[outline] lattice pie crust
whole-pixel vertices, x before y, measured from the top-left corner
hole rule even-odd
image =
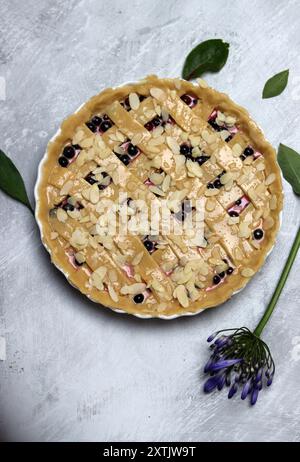
[[[155,76],[150,76],[138,83],[104,91],[92,98],[75,113],[63,122],[59,134],[49,143],[37,190],[37,218],[40,224],[43,242],[50,253],[52,261],[62,270],[72,284],[93,300],[107,307],[152,316],[192,313],[224,302],[236,291],[243,287],[262,265],[267,254],[273,245],[279,225],[279,216],[282,205],[282,184],[274,150],[245,110],[235,104],[225,95],[210,88],[201,79],[196,85],[177,79],[160,79]],[[98,232],[107,217],[102,205],[105,198],[115,199],[121,191],[128,194],[127,206],[131,215],[138,214],[137,200],[143,199],[146,203],[177,198],[178,210],[172,210],[174,220],[183,220],[187,217],[180,204],[188,202],[191,217],[195,201],[203,197],[205,212],[204,239],[196,245],[190,245],[185,236],[169,235],[145,235],[142,229],[139,235],[111,236]]]

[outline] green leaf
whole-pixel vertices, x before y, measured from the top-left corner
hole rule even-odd
[[[196,46],[188,55],[185,61],[182,73],[182,77],[187,80],[201,76],[205,72],[218,72],[225,64],[227,60],[229,52],[229,44],[219,39],[212,39],[203,42]]]
[[[275,75],[268,80],[265,84],[263,91],[262,98],[264,99],[274,97],[282,93],[286,87],[288,82],[289,72],[289,70],[287,69]]]
[[[4,152],[0,148],[0,189],[8,195],[14,199],[22,203],[29,208],[29,209],[33,214],[33,210],[30,204],[26,191],[25,187],[24,182],[18,170],[10,159],[6,156]]]
[[[282,171],[284,178],[289,182],[292,187],[295,194],[300,195],[300,156],[297,152],[290,148],[280,143],[278,151],[278,162]]]

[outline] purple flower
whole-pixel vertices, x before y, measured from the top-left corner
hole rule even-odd
[[[243,327],[241,328],[216,332],[208,338],[209,343],[215,339],[211,347],[211,355],[204,368],[204,373],[211,375],[206,381],[204,385],[204,391],[208,393],[218,389],[219,391],[223,389],[225,385],[229,387],[228,398],[231,399],[241,386],[241,399],[245,400],[249,395],[251,404],[254,405],[257,401],[259,392],[263,389],[264,385],[271,385],[275,371],[275,366],[268,347],[261,339],[252,333],[249,329]]]

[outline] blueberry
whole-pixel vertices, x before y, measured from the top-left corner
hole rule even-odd
[[[147,241],[146,239],[143,243],[145,247],[148,251],[149,252],[153,251],[154,249],[154,243],[151,241],[147,239]]]
[[[220,179],[216,179],[213,184],[214,184],[214,187],[218,189],[222,187],[222,183],[221,183]]]
[[[63,167],[67,167],[69,163],[66,157],[59,157],[58,162],[60,165],[61,166]]]
[[[144,295],[142,294],[138,294],[134,296],[133,299],[135,303],[139,304],[143,302],[144,300]]]
[[[74,211],[74,206],[70,204],[67,202],[61,207],[66,211]]]
[[[219,126],[215,121],[216,120],[209,120],[208,122],[211,126],[215,130],[219,132],[219,131],[223,130],[223,127]]]
[[[181,100],[186,104],[189,105],[192,103],[192,99],[189,95],[185,94],[181,96]]]
[[[229,276],[230,275],[233,273],[234,269],[231,267],[229,267],[226,272]]]
[[[75,150],[73,146],[69,145],[67,147],[66,145],[64,149],[63,150],[63,156],[64,156],[69,159],[72,159],[73,158],[75,154]]]
[[[228,142],[232,140],[233,136],[231,133],[225,140],[225,142]]]
[[[213,278],[213,282],[215,285],[219,284],[220,280],[221,282],[221,277],[220,279],[219,275],[215,275]]]
[[[180,153],[185,156],[189,155],[191,151],[191,148],[186,144],[182,144],[180,147]]]
[[[246,157],[243,153],[241,156],[240,154],[240,158],[242,161],[246,159]]]
[[[208,189],[214,189],[214,184],[212,183],[208,183],[207,186]]]
[[[82,266],[83,264],[83,262],[81,262],[81,263],[76,260],[76,257],[75,259],[75,264],[78,266]]]
[[[246,157],[250,156],[254,154],[254,152],[253,148],[252,148],[248,146],[249,147],[246,147],[243,153]]]
[[[132,157],[136,156],[138,153],[138,148],[131,143],[130,142],[127,148],[127,153]]]
[[[242,201],[241,199],[237,199],[235,202],[235,203],[237,206],[241,205]]]
[[[152,129],[154,128],[152,122],[151,121],[147,122],[144,126],[148,131],[154,130]]]
[[[262,239],[263,235],[264,234],[262,229],[258,228],[259,229],[255,229],[253,233],[254,238],[257,240],[258,240]]]
[[[239,216],[238,212],[237,212],[233,210],[232,209],[229,213],[230,217],[238,217]]]
[[[106,132],[108,129],[112,127],[112,123],[108,120],[107,121],[103,121],[100,126],[100,128],[102,132]]]
[[[102,120],[99,116],[95,116],[91,119],[91,123],[95,125],[95,126],[99,126],[102,122]]]
[[[97,182],[93,177],[91,174],[92,173],[88,174],[85,178],[85,179],[88,183],[92,185],[96,183]]]
[[[202,155],[204,156],[200,156],[196,158],[196,160],[199,164],[200,165],[204,164],[209,158],[209,156],[208,156]]]
[[[123,155],[122,156],[121,154],[120,159],[126,166],[129,165],[130,161],[130,157],[126,154]]]
[[[220,273],[219,272],[219,276],[222,280],[225,276],[225,272],[224,271]]]
[[[92,132],[96,132],[97,131],[97,127],[91,122],[87,122],[86,125]]]
[[[152,124],[156,127],[160,125],[161,125],[161,119],[160,121],[159,117],[156,117],[152,120]]]
[[[74,146],[73,144],[73,148],[77,151],[77,150],[81,150],[81,148],[79,144],[75,144]]]

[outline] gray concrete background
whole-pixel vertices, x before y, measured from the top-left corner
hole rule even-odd
[[[294,266],[271,323],[265,328],[264,339],[270,344],[277,366],[276,380],[270,390],[263,392],[256,407],[251,409],[239,399],[228,401],[224,392],[206,396],[202,394],[202,366],[208,355],[206,336],[216,329],[242,325],[254,328],[273,290],[299,224],[300,203],[285,182],[285,202],[282,227],[276,247],[263,268],[244,291],[222,306],[195,317],[166,322],[140,320],[101,309],[80,295],[51,264],[41,244],[35,223],[25,208],[0,194],[0,305],[0,337],[6,341],[6,361],[0,361],[0,435],[5,440],[71,441],[155,441],[300,441],[300,334],[299,257]],[[220,73],[206,77],[210,84],[230,94],[235,101],[247,107],[276,147],[280,141],[300,151],[299,109],[300,93],[300,3],[296,0],[209,1],[191,0],[132,0],[90,1],[2,0],[0,6],[0,75],[1,147],[16,163],[23,175],[32,200],[38,164],[45,150],[47,141],[57,129],[62,119],[89,97],[104,87],[140,78],[149,73],[156,73],[161,76],[179,76],[185,56],[192,46],[209,37],[220,37],[231,43],[228,63]],[[266,78],[286,68],[290,68],[289,88],[279,98],[262,101],[261,92]]]

